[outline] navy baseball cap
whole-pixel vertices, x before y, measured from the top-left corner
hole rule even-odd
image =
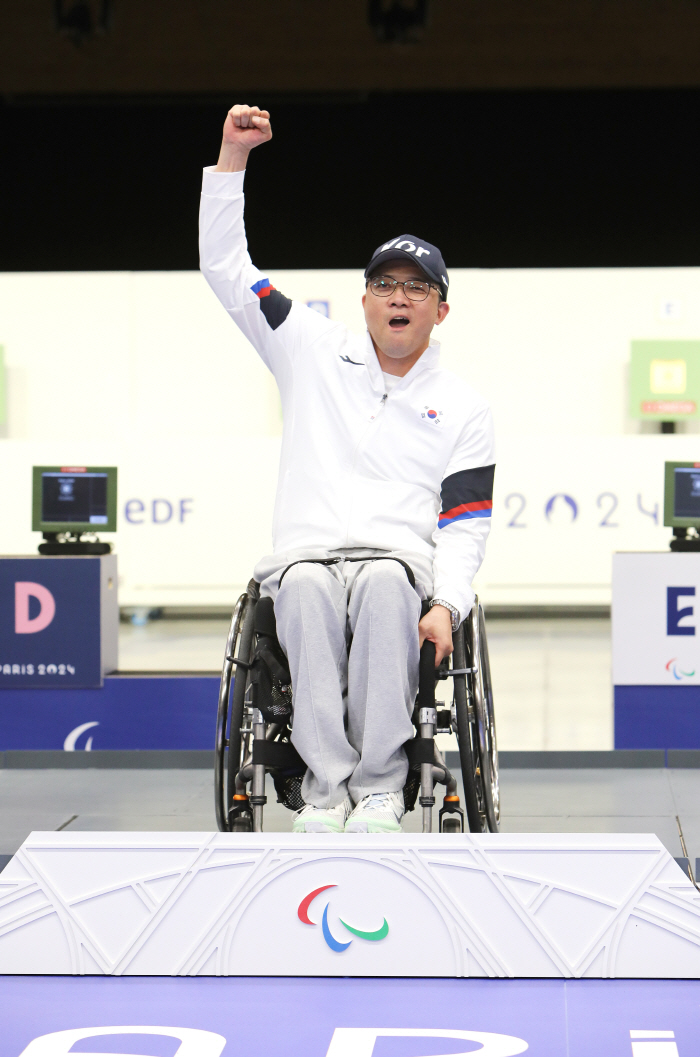
[[[376,249],[365,271],[364,276],[366,280],[374,273],[380,265],[390,260],[395,260],[404,258],[418,264],[420,268],[440,289],[443,299],[447,300],[449,281],[448,275],[443,258],[438,248],[412,235],[405,234],[393,239],[383,244]]]

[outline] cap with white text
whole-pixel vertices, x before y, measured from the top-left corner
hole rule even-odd
[[[378,266],[390,260],[399,260],[403,258],[416,263],[420,268],[440,289],[443,300],[447,300],[449,280],[444,261],[438,248],[411,235],[402,235],[383,244],[376,249],[364,273],[366,279],[377,272]]]

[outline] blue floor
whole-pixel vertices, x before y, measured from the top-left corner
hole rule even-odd
[[[220,1035],[226,1042],[203,1036],[183,1043],[180,1057],[238,1057],[326,1057],[336,1028],[443,1030],[486,1034],[474,1039],[376,1036],[360,1031],[335,1040],[329,1057],[420,1057],[477,1052],[486,1057],[506,1057],[527,1050],[529,1057],[633,1057],[633,1040],[637,1057],[696,1057],[700,1052],[700,981],[608,981],[402,979],[140,978],[0,977],[0,1057],[19,1057],[32,1040],[49,1033],[75,1029],[126,1026],[123,1034],[55,1042],[40,1047],[43,1057],[57,1057],[68,1052],[126,1054],[174,1057],[180,1042],[166,1033],[171,1029],[191,1028]],[[137,1031],[145,1026],[163,1029],[161,1036]]]

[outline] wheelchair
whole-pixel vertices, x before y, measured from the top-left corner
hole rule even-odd
[[[422,811],[422,832],[432,832],[436,783],[447,787],[437,821],[440,833],[465,832],[465,820],[470,832],[498,832],[500,815],[498,761],[491,675],[483,610],[477,598],[469,615],[453,634],[453,654],[435,668],[435,644],[425,641],[420,654],[419,686],[413,719],[416,735],[404,745],[410,764],[403,792],[406,812],[413,810],[417,800]],[[273,600],[259,596],[259,586],[253,579],[235,605],[228,635],[218,702],[215,755],[215,804],[218,829],[225,832],[262,832],[267,773],[271,775],[279,802],[294,812],[304,806],[300,790],[306,767],[291,741],[293,719],[291,679],[286,659],[277,640]],[[435,734],[454,732],[457,736],[464,803],[462,809],[456,780],[435,742]],[[452,702],[446,709],[436,700],[436,685],[452,680]]]

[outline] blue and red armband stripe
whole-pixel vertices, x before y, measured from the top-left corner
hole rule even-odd
[[[454,522],[474,518],[487,517],[491,517],[492,509],[492,500],[486,500],[478,502],[466,504],[462,504],[448,511],[439,513],[438,528],[443,528]]]
[[[268,278],[264,278],[255,283],[250,289],[260,298],[268,296],[275,289],[270,282]]]

